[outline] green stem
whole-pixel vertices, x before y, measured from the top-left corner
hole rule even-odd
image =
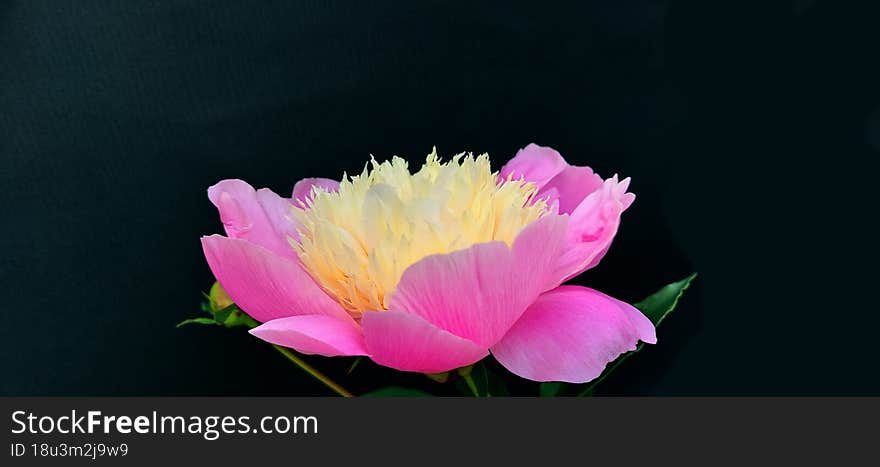
[[[338,394],[343,397],[354,397],[354,395],[332,380],[308,364],[286,348],[273,344],[273,347],[286,358],[295,364]]]
[[[475,397],[479,397],[479,392],[473,379],[470,373],[469,373],[465,375],[464,374],[463,378],[469,388],[472,392],[474,396]]]

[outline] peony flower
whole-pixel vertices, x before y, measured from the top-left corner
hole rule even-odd
[[[242,180],[224,180],[208,189],[209,200],[218,208],[227,236],[213,235],[201,238],[204,252],[212,272],[237,305],[262,324],[249,332],[261,339],[302,353],[329,356],[367,356],[379,364],[407,372],[439,373],[475,363],[491,353],[505,368],[522,377],[538,381],[586,382],[599,376],[607,364],[623,353],[635,349],[638,341],[657,342],[652,323],[633,306],[592,289],[560,284],[597,264],[607,251],[617,231],[621,214],[635,199],[627,190],[629,179],[603,179],[587,167],[570,166],[554,149],[530,144],[497,173],[491,171],[488,156],[459,155],[444,163],[432,152],[418,172],[410,173],[405,160],[371,161],[362,174],[337,181],[315,178],[298,181],[289,200],[266,189],[255,190]]]

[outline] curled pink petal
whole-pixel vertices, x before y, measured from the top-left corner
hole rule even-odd
[[[341,306],[327,295],[295,261],[280,256],[260,246],[245,240],[213,235],[202,238],[202,246],[208,263],[215,277],[235,303],[256,320],[263,322],[283,317],[307,314],[321,314],[351,321],[350,317]]]
[[[490,349],[497,360],[510,371],[522,377],[536,381],[559,381],[582,383],[592,380],[601,375],[607,365],[625,352],[635,350],[638,340],[653,343],[657,341],[654,328],[648,319],[632,306],[589,288],[574,286],[562,286],[541,295],[528,309],[500,342]]]
[[[378,312],[368,312],[363,315],[362,322],[366,348],[372,359],[378,364],[399,370],[426,373],[439,373],[475,363],[488,355],[488,350],[471,341],[452,334],[433,325],[417,315],[394,310]]]
[[[559,202],[559,213],[569,214],[590,194],[596,191],[603,185],[603,179],[592,171],[591,167],[567,166],[555,176],[539,191],[538,196],[548,192],[555,193],[555,197]]]
[[[499,180],[506,180],[509,175],[514,179],[522,179],[534,183],[538,189],[536,199],[545,199],[549,205],[558,200],[558,213],[569,214],[591,193],[601,187],[603,180],[589,168],[569,165],[561,155],[552,148],[539,146],[533,143],[518,152],[516,156],[499,171]]]
[[[589,195],[575,208],[570,217],[566,249],[559,261],[556,272],[557,284],[565,281],[596,265],[608,250],[617,232],[622,212],[632,204],[635,194],[625,192],[630,182],[628,178],[618,182],[617,175],[603,182],[600,188]]]
[[[310,198],[314,187],[318,187],[330,192],[337,192],[339,187],[339,182],[334,180],[323,178],[306,178],[297,182],[294,187],[292,194],[292,198],[293,202],[300,206],[305,206],[305,201]]]
[[[268,249],[280,255],[294,259],[297,256],[284,235],[279,234],[279,226],[271,220],[265,211],[260,199],[265,203],[270,202],[274,203],[273,209],[277,209],[277,203],[284,199],[270,200],[271,195],[278,196],[267,189],[261,190],[262,194],[258,195],[251,185],[241,180],[232,179],[221,181],[208,189],[208,196],[210,200],[218,209],[227,235],[231,238],[244,239]],[[282,221],[276,218],[276,222]]]
[[[626,192],[629,182],[628,178],[618,182],[617,176],[604,181],[588,167],[570,166],[556,150],[531,144],[516,155],[500,172],[499,178],[503,180],[510,174],[535,183],[539,189],[535,199],[544,199],[551,207],[551,212],[571,215],[568,239],[569,245],[558,266],[555,281],[559,284],[596,265],[608,250],[618,228],[621,213],[631,205],[636,195]]]
[[[517,152],[514,158],[502,167],[499,172],[499,180],[505,180],[510,177],[515,180],[523,179],[534,183],[540,191],[552,178],[569,166],[561,155],[552,148],[539,146],[533,143]]]
[[[287,317],[271,320],[249,331],[253,335],[265,341],[278,345],[291,348],[301,353],[328,356],[368,355],[365,349],[363,335],[359,326],[351,320],[342,320],[331,316],[311,314]]]
[[[566,216],[546,215],[525,228],[516,238],[512,249],[502,242],[488,242],[447,254],[427,256],[406,269],[391,299],[389,308],[418,315],[434,325],[455,335],[472,341],[481,346],[489,347],[500,339],[538,295],[545,290],[563,246],[567,220]]]

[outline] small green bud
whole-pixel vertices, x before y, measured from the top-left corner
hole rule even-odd
[[[425,376],[434,381],[440,383],[446,383],[450,378],[450,372],[443,372],[441,373],[425,373]]]
[[[219,283],[215,281],[208,294],[211,310],[215,312],[222,310],[233,304],[233,301]]]

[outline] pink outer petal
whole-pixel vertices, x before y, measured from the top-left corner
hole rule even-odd
[[[366,347],[372,359],[378,364],[400,370],[427,373],[439,373],[475,363],[488,355],[488,350],[472,342],[440,329],[416,315],[399,311],[383,311],[381,312],[368,312],[363,315],[362,322]]]
[[[490,347],[500,339],[538,295],[551,285],[552,273],[562,248],[567,224],[567,216],[546,215],[525,228],[515,240],[512,249],[500,241],[478,244],[466,249],[447,254],[427,256],[405,270],[390,302],[390,309],[416,314],[439,328],[471,341],[482,347]]]
[[[646,343],[653,344],[657,344],[656,329],[653,323],[639,310],[633,306],[627,303],[606,295],[604,296],[615,301],[631,322],[635,327],[640,340]]]
[[[499,172],[499,180],[505,180],[510,177],[515,180],[523,179],[535,183],[539,190],[545,186],[552,178],[569,166],[559,153],[552,148],[539,146],[533,143],[517,152],[514,158],[502,167]]]
[[[302,207],[306,206],[305,201],[311,197],[312,190],[314,187],[318,187],[330,192],[338,192],[339,182],[334,180],[323,178],[306,178],[297,182],[294,187],[292,194],[292,198],[293,202]]]
[[[536,381],[562,381],[576,383],[583,383],[594,379],[600,375],[608,364],[625,352],[635,350],[639,340],[651,343],[657,342],[654,327],[646,317],[633,307],[589,288],[574,286],[563,286],[541,295],[500,342],[491,349],[497,360],[510,371],[522,377]]]
[[[557,285],[596,265],[608,250],[617,232],[622,212],[630,206],[635,198],[634,194],[626,192],[630,179],[625,179],[619,182],[616,175],[604,182],[600,188],[589,195],[571,212],[567,237],[567,246],[559,261],[555,275]]]
[[[283,198],[265,187],[256,191],[256,196],[259,203],[278,236],[286,242],[285,256],[289,256],[288,252],[293,250],[289,248],[291,240],[295,240],[299,238],[298,228],[301,229],[301,224],[293,215],[293,206],[289,199]]]
[[[236,304],[256,320],[263,322],[283,317],[307,314],[320,314],[337,317],[342,320],[352,320],[342,307],[328,296],[296,262],[279,256],[262,247],[244,240],[214,235],[202,238],[202,245],[208,263],[214,275]]]
[[[251,330],[251,334],[270,343],[294,349],[301,353],[329,356],[367,355],[364,344],[364,339],[360,327],[350,320],[342,320],[325,315],[298,315],[269,321]]]
[[[208,189],[208,196],[210,200],[218,209],[226,232],[229,237],[247,240],[285,257],[296,258],[295,252],[289,244],[286,237],[278,231],[284,232],[286,228],[282,225],[283,219],[277,216],[272,221],[264,209],[267,205],[274,211],[279,209],[278,205],[287,201],[266,189],[260,190],[259,195],[251,185],[241,180],[232,179],[221,181]]]

